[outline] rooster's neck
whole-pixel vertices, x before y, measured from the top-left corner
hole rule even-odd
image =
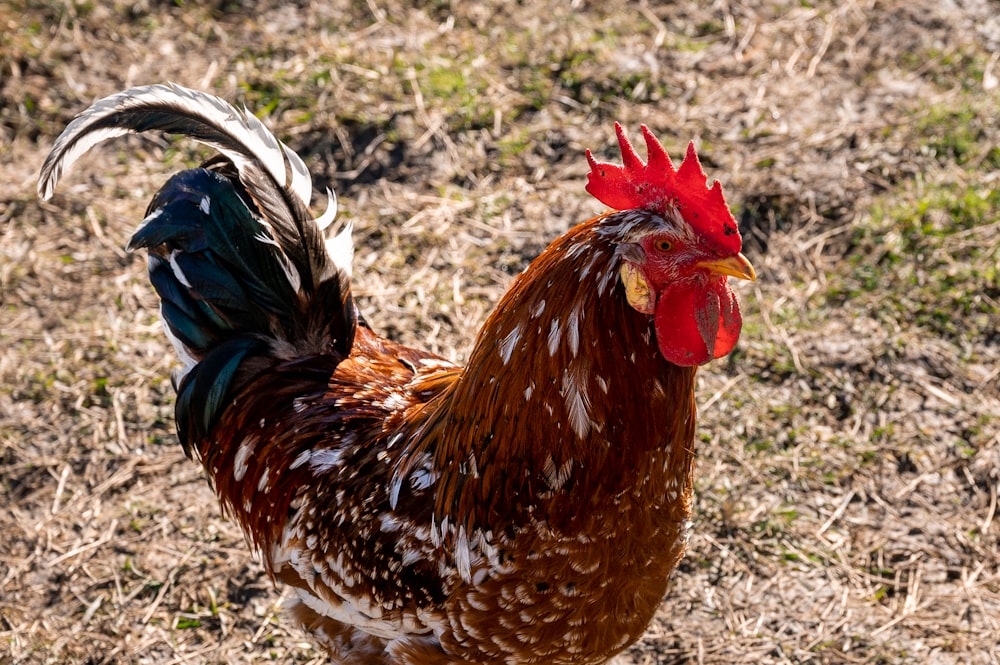
[[[622,501],[647,508],[670,503],[689,491],[693,457],[695,370],[666,363],[658,349],[649,317],[630,308],[623,295],[614,240],[598,218],[574,228],[547,248],[517,279],[484,326],[462,376],[440,404],[430,443],[441,480],[437,505],[438,516],[455,511],[482,526],[512,521],[540,510],[554,525],[593,505],[620,506]]]

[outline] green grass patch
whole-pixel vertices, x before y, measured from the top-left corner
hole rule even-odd
[[[980,107],[979,103],[970,101],[955,108],[935,106],[921,110],[917,115],[915,130],[919,136],[924,151],[940,163],[952,161],[960,166],[977,168],[1000,169],[1000,147],[990,140],[991,125],[996,123],[995,111]]]
[[[947,182],[939,185],[916,186],[875,203],[869,216],[856,227],[845,266],[828,295],[829,303],[839,307],[851,301],[860,302],[877,317],[902,328],[921,328],[930,333],[961,342],[979,342],[995,332],[1000,294],[998,283],[998,227],[1000,223],[1000,191],[974,183]]]

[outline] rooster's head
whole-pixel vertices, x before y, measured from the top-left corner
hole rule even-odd
[[[676,170],[663,147],[646,126],[641,126],[647,148],[647,162],[642,161],[625,135],[621,125],[615,124],[624,164],[598,162],[588,150],[587,157],[591,167],[586,190],[607,206],[622,212],[613,214],[621,233],[618,248],[624,292],[629,304],[640,313],[652,315],[659,349],[668,362],[686,366],[702,364],[731,352],[738,338],[742,321],[737,301],[728,284],[728,277],[755,280],[755,271],[741,251],[742,238],[717,180],[710,188],[692,142],[681,165]]]

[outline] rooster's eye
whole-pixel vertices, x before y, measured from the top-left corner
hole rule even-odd
[[[654,245],[657,251],[662,253],[666,253],[670,251],[673,246],[669,240],[661,239],[656,241],[655,241]]]

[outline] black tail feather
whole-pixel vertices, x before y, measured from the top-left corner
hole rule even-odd
[[[204,438],[233,390],[249,378],[250,358],[278,360],[301,355],[317,354],[345,356],[350,351],[356,319],[354,305],[338,278],[327,280],[308,299],[295,285],[298,277],[254,205],[244,193],[241,184],[211,170],[198,167],[173,176],[154,197],[147,216],[130,241],[129,249],[148,248],[150,280],[161,299],[161,314],[170,337],[187,365],[178,380],[177,427],[187,451],[191,442]]]
[[[175,406],[176,426],[179,438],[186,454],[191,458],[194,444],[205,439],[209,434],[220,413],[229,403],[232,392],[244,380],[248,379],[246,368],[248,360],[255,357],[268,357],[268,344],[263,340],[251,338],[237,338],[214,347],[185,377],[177,388],[177,400]]]
[[[197,326],[215,332],[207,338],[212,342],[225,338],[230,331],[250,331],[282,338],[294,336],[293,324],[304,302],[293,283],[297,277],[291,267],[283,267],[285,257],[256,212],[240,197],[234,184],[221,175],[206,169],[192,169],[176,175],[156,194],[150,206],[150,212],[128,244],[130,250],[145,248],[150,250],[150,277],[161,299],[177,308]],[[196,337],[190,323],[181,319],[172,322],[169,318],[165,320],[177,337]],[[188,349],[196,358],[208,348],[196,346]]]
[[[74,119],[61,135],[42,166],[38,189],[41,198],[49,198],[63,172],[96,143],[128,133],[156,130],[182,135],[215,148],[232,164],[238,177],[274,230],[274,235],[302,276],[306,289],[311,289],[328,277],[332,267],[324,248],[323,236],[307,211],[312,188],[310,177],[301,159],[274,137],[258,119],[245,110],[239,110],[217,97],[171,84],[158,84],[133,88],[98,101]]]
[[[161,311],[166,329],[185,367],[174,378],[178,390],[177,413],[178,431],[187,451],[208,435],[219,414],[246,379],[270,365],[317,355],[334,356],[334,365],[349,354],[359,318],[350,293],[351,244],[349,223],[337,238],[326,242],[322,231],[336,213],[332,195],[326,214],[314,221],[307,212],[313,184],[302,160],[273,136],[256,117],[213,96],[171,84],[136,87],[100,100],[74,119],[57,140],[41,169],[38,188],[41,198],[49,198],[63,172],[98,142],[129,133],[159,130],[183,135],[216,148],[221,154],[198,168],[175,175],[157,194],[127,247],[148,249],[150,280],[162,300]]]

